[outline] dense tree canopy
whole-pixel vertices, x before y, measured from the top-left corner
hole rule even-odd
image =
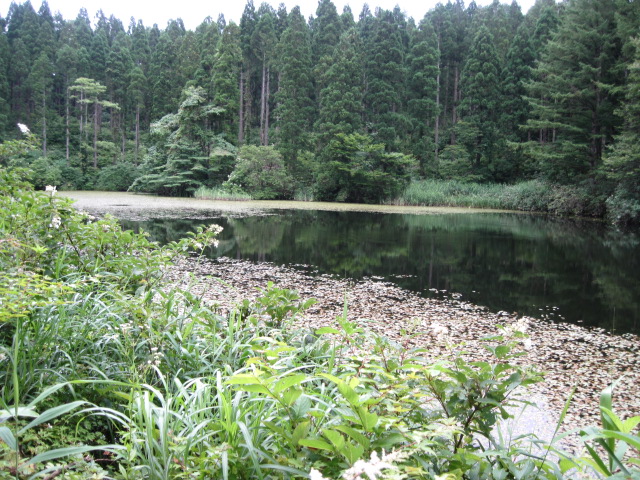
[[[93,188],[103,184],[100,179],[118,170],[137,180],[136,189],[185,195],[200,186],[221,187],[240,162],[235,152],[243,146],[272,146],[282,159],[290,185],[273,197],[292,197],[301,188],[327,200],[380,201],[384,195],[394,195],[409,177],[437,178],[509,183],[532,179],[581,186],[613,206],[626,205],[625,222],[640,219],[637,157],[637,126],[630,118],[637,116],[639,6],[635,3],[618,0],[540,0],[524,15],[516,2],[481,7],[458,0],[441,3],[417,19],[407,18],[400,7],[389,10],[365,6],[356,19],[349,8],[339,13],[331,0],[319,0],[314,16],[305,19],[297,6],[288,11],[249,0],[238,25],[214,13],[192,32],[179,19],[150,27],[132,17],[126,29],[121,20],[100,13],[92,20],[83,8],[73,20],[52,14],[45,1],[37,12],[31,2],[12,3],[5,19],[0,19],[0,141],[20,138],[16,123],[27,124],[41,139],[41,148],[18,162],[54,172],[64,187]],[[271,166],[272,149],[252,150],[255,165]],[[368,187],[377,181],[381,187],[374,193]],[[385,158],[398,159],[390,170]],[[389,175],[396,176],[399,183],[387,182]]]

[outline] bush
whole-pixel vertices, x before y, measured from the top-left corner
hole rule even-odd
[[[254,199],[258,200],[273,199],[291,199],[293,192],[293,180],[288,171],[280,153],[273,146],[243,146],[240,150],[235,168],[229,177],[228,183],[237,185]]]
[[[132,184],[139,175],[139,171],[137,167],[132,164],[123,162],[103,168],[99,171],[97,180],[95,186],[95,190],[116,191],[126,191]]]
[[[592,185],[570,186],[555,185],[539,180],[533,180],[511,185],[471,183],[454,180],[430,180],[411,181],[403,194],[393,203],[408,205],[465,207],[502,209],[553,213],[557,215],[586,216],[600,217],[604,215],[604,203],[600,192],[597,187]]]
[[[375,143],[371,136],[358,134],[338,134],[328,144],[321,156],[316,174],[315,194],[320,200],[359,203],[380,203],[385,200],[393,198],[407,185],[412,174],[417,171],[418,165],[414,158],[397,152],[387,152],[383,144]]]

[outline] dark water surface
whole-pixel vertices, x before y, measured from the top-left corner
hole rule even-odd
[[[206,220],[161,219],[137,222],[123,221],[125,228],[146,230],[160,243],[178,239],[202,224],[218,223],[224,227],[219,247],[208,254],[213,258],[221,256],[252,261],[266,261],[282,265],[294,265],[307,271],[353,278],[379,277],[426,296],[461,294],[461,299],[485,306],[496,312],[500,310],[605,328],[616,333],[640,333],[640,238],[635,234],[616,232],[596,222],[557,219],[540,216],[502,213],[442,214],[426,215],[286,210],[267,215],[243,217],[222,217]]]

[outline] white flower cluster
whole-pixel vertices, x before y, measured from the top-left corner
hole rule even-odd
[[[370,461],[360,460],[356,461],[352,467],[342,473],[343,480],[362,480],[366,478],[370,480],[375,480],[382,477],[382,470],[394,468],[393,462],[402,459],[402,454],[396,450],[386,454],[383,450],[381,459],[376,451],[371,453]],[[309,476],[310,480],[329,480],[322,475],[317,469],[311,469]],[[368,476],[363,478],[363,475]]]
[[[158,347],[152,347],[151,350],[151,358],[147,363],[154,366],[159,366],[163,357],[163,353],[158,351]]]
[[[54,215],[52,218],[51,222],[49,225],[50,228],[59,229],[59,228],[61,224],[61,219],[58,215]]]
[[[26,135],[31,133],[29,128],[25,125],[21,123],[18,123],[17,125],[21,132],[21,133]]]

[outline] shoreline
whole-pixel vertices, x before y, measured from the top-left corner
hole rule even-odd
[[[498,325],[508,326],[525,321],[532,345],[516,363],[532,366],[545,373],[543,381],[531,387],[532,394],[542,399],[541,409],[525,420],[525,430],[534,431],[542,426],[542,437],[550,436],[572,388],[577,388],[560,432],[599,424],[599,393],[618,378],[622,378],[614,394],[614,410],[622,419],[640,414],[640,338],[634,335],[619,336],[566,323],[558,323],[501,312],[493,313],[486,308],[458,300],[425,298],[391,284],[370,279],[358,281],[340,279],[327,275],[311,276],[297,270],[268,263],[259,263],[223,258],[217,260],[182,258],[175,261],[176,268],[165,274],[167,281],[202,296],[205,301],[215,304],[225,313],[243,299],[254,300],[270,280],[277,287],[297,290],[302,299],[314,298],[318,301],[292,326],[314,330],[322,326],[336,326],[335,318],[342,313],[346,298],[350,319],[366,329],[398,341],[406,348],[427,347],[427,358],[439,359],[447,353],[449,347],[464,344],[465,356],[470,360],[489,359],[478,338],[498,334]],[[432,327],[434,323],[446,326],[449,332],[446,342],[434,335]],[[402,332],[411,327],[412,335],[408,336]]]

